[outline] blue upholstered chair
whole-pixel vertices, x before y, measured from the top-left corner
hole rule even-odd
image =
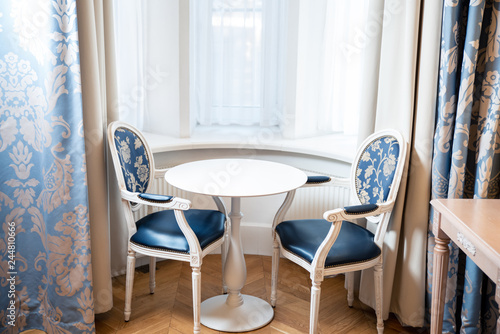
[[[219,246],[223,246],[222,253],[223,271],[227,246],[224,242],[227,237],[227,214],[222,201],[217,197],[213,197],[218,210],[200,210],[190,209],[192,203],[185,199],[150,193],[153,178],[163,178],[166,170],[155,169],[153,156],[146,141],[141,133],[133,127],[123,122],[114,122],[108,125],[108,139],[111,153],[121,193],[123,208],[125,212],[125,223],[128,228],[128,248],[125,303],[124,312],[125,321],[129,320],[131,312],[131,302],[134,276],[136,253],[150,257],[150,292],[154,293],[155,281],[155,258],[162,258],[190,262],[192,273],[194,328],[194,333],[200,333],[201,273],[202,258]],[[147,215],[136,222],[132,213],[141,205],[157,207],[162,210]]]
[[[377,323],[378,333],[383,333],[384,326],[382,316],[382,288],[383,246],[384,238],[405,166],[407,145],[399,131],[385,130],[372,135],[363,142],[352,165],[350,178],[341,179],[320,176],[310,177],[304,187],[321,186],[349,185],[352,205],[324,212],[323,219],[292,220],[282,221],[292,202],[295,191],[289,192],[273,223],[274,249],[272,263],[271,305],[276,307],[278,267],[280,254],[309,271],[311,280],[310,333],[317,333],[321,283],[326,276],[345,273],[348,284],[348,303],[352,308],[353,298],[353,272],[374,267]],[[353,219],[364,218],[378,225],[374,233],[353,222]]]

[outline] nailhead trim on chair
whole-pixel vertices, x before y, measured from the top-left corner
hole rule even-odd
[[[137,246],[146,248],[154,250],[162,251],[166,251],[174,253],[183,254],[189,254],[189,252],[184,252],[176,251],[166,248],[152,247],[144,245],[131,241],[130,242]],[[207,248],[211,246],[213,244],[219,241],[222,237],[220,238],[215,240],[209,244],[205,246],[202,250]]]
[[[334,265],[326,266],[324,267],[325,269],[332,268],[339,266],[354,264],[363,263],[368,262],[378,257],[380,254],[375,257],[360,261],[357,261],[345,263]],[[308,263],[312,263],[310,262],[301,256],[290,250],[284,246],[282,246],[284,249],[291,253],[300,258],[304,261]]]
[[[378,256],[368,259],[365,260],[352,262],[340,264],[328,266],[325,267],[325,269],[332,268],[340,266],[355,264],[368,262],[376,258],[381,255],[378,255]]]
[[[131,241],[129,241],[133,244],[137,246],[149,249],[161,251],[167,251],[172,253],[185,254],[189,254],[188,252],[184,252],[176,251],[166,248],[153,247],[141,244]]]

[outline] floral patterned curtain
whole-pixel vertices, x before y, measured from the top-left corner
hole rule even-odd
[[[44,330],[48,333],[95,333],[93,302],[85,154],[82,119],[82,107],[76,5],[76,0],[55,0],[51,1],[31,0],[4,0],[0,6],[0,254],[0,333],[16,333],[33,328]]]
[[[439,92],[432,172],[432,198],[499,198],[500,164],[500,76],[500,27],[499,23],[500,4],[498,0],[445,1],[443,13],[441,59],[439,77]],[[494,300],[495,286],[470,259],[466,258],[452,242],[450,256],[443,333],[494,333],[496,320],[498,315],[498,306]],[[428,256],[427,303],[429,308],[432,289],[432,251],[434,247],[434,236],[429,232]]]

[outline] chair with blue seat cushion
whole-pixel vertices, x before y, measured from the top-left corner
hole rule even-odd
[[[309,333],[318,333],[318,316],[321,287],[321,283],[326,276],[345,273],[348,287],[348,304],[352,308],[353,298],[353,272],[373,267],[376,299],[377,329],[379,333],[383,333],[384,327],[382,316],[382,295],[383,242],[405,166],[407,148],[407,144],[399,131],[385,130],[371,135],[361,144],[352,165],[350,177],[345,179],[325,177],[310,177],[304,187],[349,185],[352,205],[324,212],[323,219],[283,220],[294,198],[295,190],[289,192],[273,223],[274,248],[272,270],[271,305],[276,307],[278,270],[280,254],[309,271],[312,283],[311,292],[310,323]],[[352,221],[363,217],[378,225],[374,233]]]
[[[156,258],[170,259],[190,262],[192,270],[194,333],[200,333],[201,275],[201,266],[203,257],[218,247],[222,246],[222,257],[223,271],[227,249],[227,214],[222,201],[217,197],[213,198],[219,210],[201,210],[191,209],[191,204],[188,200],[160,194],[151,194],[152,178],[163,178],[167,169],[155,169],[153,156],[143,135],[135,128],[128,124],[121,122],[114,122],[108,125],[108,139],[111,153],[121,194],[126,223],[128,228],[128,247],[124,317],[127,322],[130,317],[136,255],[145,255],[150,257],[150,292],[154,293]],[[146,205],[150,207],[156,207],[162,210],[147,215],[135,222],[132,212],[138,209],[139,205]]]

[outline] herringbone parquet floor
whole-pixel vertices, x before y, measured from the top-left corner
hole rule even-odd
[[[185,334],[192,333],[192,310],[191,269],[188,263],[176,261],[163,261],[157,263],[156,291],[153,295],[149,293],[149,276],[147,266],[136,270],[132,306],[132,314],[129,322],[123,322],[123,314],[125,283],[125,276],[120,276],[113,279],[114,308],[107,313],[96,315],[96,334],[116,333],[120,334],[137,333],[146,333]],[[277,307],[275,309],[275,316],[271,323],[263,328],[248,333],[274,334],[283,333],[295,334],[300,333],[308,333],[310,282],[308,274],[305,270],[285,259],[281,259],[280,264]],[[324,280],[322,286],[320,320],[320,333],[352,333],[361,334],[376,333],[376,320],[374,311],[364,305],[355,298],[353,309],[347,306],[343,275]],[[267,256],[245,255],[247,267],[247,281],[242,293],[256,296],[269,301],[270,296],[271,258]],[[202,300],[219,294],[221,289],[221,263],[219,255],[209,255],[204,260],[202,267]],[[426,333],[425,329],[403,328],[392,314],[385,324],[385,334],[402,333]],[[202,326],[202,333],[211,334],[218,332]]]

